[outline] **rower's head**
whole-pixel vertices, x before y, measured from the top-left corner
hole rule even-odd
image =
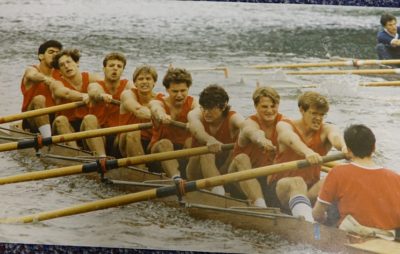
[[[299,96],[298,102],[298,106],[302,115],[303,122],[307,126],[313,130],[319,130],[327,113],[329,110],[329,103],[326,97],[316,92],[308,91]]]
[[[220,85],[213,84],[206,87],[200,94],[199,98],[199,102],[203,116],[204,120],[207,122],[212,122],[219,119],[223,116],[227,116],[230,109],[230,105],[228,105],[229,97],[226,91]]]
[[[397,20],[395,16],[389,13],[384,13],[381,17],[380,22],[383,27],[390,33],[394,35],[397,31]]]
[[[55,40],[48,40],[40,45],[38,49],[38,57],[39,61],[43,61],[50,67],[54,57],[58,52],[62,50],[62,44],[59,42]]]
[[[191,75],[187,70],[180,68],[169,68],[163,79],[163,84],[166,90],[169,95],[171,102],[177,106],[179,106],[183,104],[188,94],[189,89],[192,84],[192,79]]]
[[[273,88],[272,87],[260,86],[262,87],[257,87],[252,96],[254,105],[257,112],[258,117],[267,122],[270,122],[275,121],[277,114],[278,116],[279,110],[280,96],[277,91]]]
[[[126,59],[124,55],[120,53],[116,52],[112,52],[112,53],[107,54],[103,60],[103,70],[105,77],[106,80],[113,81],[118,81],[120,78],[126,65]]]
[[[375,144],[376,140],[374,135],[371,129],[364,125],[360,124],[355,124],[346,128],[344,132],[344,140],[349,152],[356,157],[363,158],[371,156],[375,149]]]
[[[139,91],[144,92],[152,91],[158,78],[157,70],[153,67],[148,65],[141,65],[134,70],[133,76],[133,80],[134,84]]]
[[[62,76],[69,78],[79,73],[79,64],[80,54],[79,50],[75,49],[67,49],[60,51],[54,58],[52,64],[53,68],[60,70]]]

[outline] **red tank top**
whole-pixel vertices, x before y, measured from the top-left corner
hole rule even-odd
[[[62,111],[57,114],[59,115],[63,115],[67,117],[70,122],[78,120],[82,120],[89,112],[89,111],[88,107],[79,107],[79,108]],[[78,90],[68,82],[62,78],[60,80],[63,84],[66,87],[73,90],[83,93],[87,93],[87,91],[89,83],[89,75],[86,71],[81,73],[82,77],[82,85],[81,90]],[[71,102],[70,100],[62,99],[61,99],[59,104],[63,104]]]
[[[240,147],[237,140],[233,152],[233,157],[241,153],[247,154],[249,157],[253,168],[266,166],[273,164],[274,153],[269,153],[254,143],[250,143],[243,147]],[[270,136],[265,137],[270,140],[273,145],[277,146],[277,137],[276,126],[278,122],[282,119],[282,115],[278,114],[274,122]],[[260,127],[260,129],[267,133],[268,128],[260,121],[256,115],[249,116],[249,118],[256,122]]]
[[[227,144],[232,143],[236,141],[237,136],[233,137],[231,137],[230,124],[230,120],[232,116],[237,113],[234,111],[229,111],[219,128],[215,134],[211,134],[210,127],[210,125],[202,119],[201,121],[205,129],[206,133],[207,133],[214,137],[220,142],[224,144]],[[196,140],[198,139],[193,138],[192,143],[192,147],[198,147],[202,145]]]
[[[150,120],[146,119],[142,119],[135,116],[135,114],[128,112],[129,113],[120,114],[119,121],[119,125],[137,124],[150,122]],[[152,128],[147,128],[149,129],[145,129],[141,130],[141,139],[148,140],[150,140],[152,136]],[[139,104],[143,105],[143,103],[140,98],[138,89],[136,88],[132,88],[131,90],[136,96],[137,100]],[[157,95],[156,93],[155,99],[160,99],[164,96],[162,93],[158,93]]]
[[[24,82],[24,77],[21,82],[21,91],[23,95],[23,97],[22,112],[26,111],[33,98],[38,95],[42,95],[44,96],[46,100],[45,105],[46,107],[50,107],[55,105],[55,102],[52,96],[52,94],[48,86],[42,82],[32,85],[30,88],[26,89]],[[52,76],[56,76],[60,74],[57,74],[58,70],[53,70],[52,72]],[[32,66],[35,68],[40,72],[39,68],[36,66]]]
[[[190,132],[185,129],[169,125],[162,124],[157,127],[153,123],[152,134],[152,138],[149,147],[151,147],[158,141],[162,139],[168,139],[175,144],[184,145],[186,139],[190,137]],[[180,121],[184,123],[188,123],[187,114],[191,109],[194,99],[194,98],[188,95],[183,105],[180,113],[177,118],[172,120]],[[161,101],[167,114],[170,114],[170,109],[163,98],[156,98]]]
[[[299,176],[303,178],[309,188],[314,184],[320,180],[320,174],[321,166],[313,166],[311,167],[305,168],[298,170],[293,170],[271,175],[268,179],[269,183],[278,181],[280,179],[286,177],[290,177]],[[316,152],[322,156],[328,154],[325,146],[321,140],[321,134],[323,126],[316,132],[308,142],[305,141],[304,137],[295,126],[291,120],[287,119],[282,119],[282,121],[289,123],[292,127],[295,133],[299,136],[303,143]],[[274,162],[275,164],[304,159],[304,156],[298,155],[296,152],[289,148],[284,151],[278,153],[276,157]]]
[[[93,105],[89,108],[89,113],[96,116],[101,127],[104,128],[110,127],[114,127],[119,125],[119,116],[120,106],[114,104],[101,102]],[[124,90],[129,80],[123,79],[125,80],[120,80],[120,83],[112,98],[119,101],[121,94]],[[98,81],[97,83],[103,88],[105,93],[111,94],[106,86],[104,81]]]

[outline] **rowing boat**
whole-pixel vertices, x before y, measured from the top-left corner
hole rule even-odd
[[[168,197],[159,199],[169,205],[183,207],[191,216],[201,219],[215,219],[239,228],[255,230],[265,233],[274,233],[292,242],[311,244],[321,250],[348,253],[363,253],[367,252],[374,253],[400,253],[400,244],[380,239],[366,239],[352,235],[333,227],[310,223],[301,218],[291,216],[280,212],[279,208],[271,208],[263,209],[251,207],[247,201],[214,194],[208,191],[196,191],[187,193],[184,197]],[[125,191],[133,192],[165,185],[169,185],[173,182],[163,174],[150,173],[133,167],[126,167],[108,171],[105,175],[106,180]],[[32,149],[19,150],[26,156],[40,155],[43,160],[60,166],[79,163],[83,160],[92,161],[97,159],[86,152],[73,150],[62,146],[52,146],[48,148],[41,148],[37,153]],[[8,136],[12,138],[26,137],[30,134],[0,132],[1,136]],[[96,173],[89,173],[89,177],[100,179]],[[78,159],[70,161],[71,156]],[[12,129],[19,129],[15,125]]]

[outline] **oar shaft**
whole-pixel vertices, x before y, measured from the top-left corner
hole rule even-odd
[[[60,135],[44,138],[42,140],[41,145],[48,145],[58,143],[66,142],[83,139],[107,135],[124,132],[134,131],[149,128],[153,125],[150,123],[143,123],[141,124],[133,124],[107,128],[92,130],[85,131]],[[0,152],[14,150],[19,149],[32,148],[38,146],[38,139],[36,138],[34,139],[28,139],[22,140],[15,142],[0,144]]]
[[[28,111],[17,114],[1,117],[0,118],[0,124],[19,120],[27,118],[39,116],[53,113],[65,110],[72,109],[86,105],[83,101],[76,101],[78,102],[73,102],[54,106],[35,110]]]
[[[326,70],[306,71],[300,71],[286,72],[286,74],[291,75],[337,75],[352,74],[373,75],[377,75],[396,74],[400,74],[400,69],[362,69],[358,70]]]
[[[141,201],[174,195],[178,192],[177,187],[173,186],[167,186],[158,188],[115,197],[73,206],[68,208],[45,212],[32,215],[24,216],[17,218],[8,218],[0,220],[1,223],[27,223],[35,221],[41,221],[64,216],[68,216],[98,210],[119,206]],[[186,192],[194,191],[198,189],[216,186],[226,183],[241,181],[262,176],[265,176],[289,170],[300,169],[311,165],[305,160],[296,161],[279,164],[242,171],[189,182],[183,184],[183,187]],[[341,154],[331,155],[323,157],[323,162],[326,162],[343,159],[345,154]]]
[[[311,63],[307,63],[285,64],[280,64],[260,65],[256,65],[250,66],[251,68],[260,69],[286,68],[298,68],[319,67],[335,67],[348,66],[352,66],[356,67],[366,65],[383,65],[388,64],[386,65],[395,64],[400,64],[400,59],[382,60],[373,60],[371,59],[365,60],[349,59],[351,60],[341,61],[321,62]]]
[[[18,175],[9,176],[0,178],[0,185],[45,179],[58,177],[71,175],[76,174],[94,172],[99,171],[97,162],[93,162],[82,165],[77,165],[47,170],[31,172]],[[106,166],[107,170],[133,165],[143,164],[149,162],[167,160],[204,154],[210,153],[207,146],[200,147],[180,150],[167,152],[144,155],[138,156],[119,159],[110,160],[106,161]],[[223,146],[223,150],[233,149],[233,144],[227,144]]]
[[[373,87],[385,87],[396,86],[400,86],[400,81],[383,81],[381,82],[374,82],[360,83],[360,86]]]

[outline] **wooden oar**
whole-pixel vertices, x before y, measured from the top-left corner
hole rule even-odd
[[[400,81],[383,81],[381,82],[370,82],[362,83],[358,84],[361,86],[372,87],[393,87],[400,86]]]
[[[301,71],[285,72],[286,74],[291,75],[337,75],[352,74],[373,75],[379,75],[396,74],[400,74],[400,69],[362,69],[358,70],[325,70],[305,71]]]
[[[4,151],[8,151],[20,149],[31,148],[39,148],[42,146],[50,145],[51,144],[60,143],[77,140],[95,137],[108,135],[117,133],[134,131],[148,128],[152,127],[152,123],[143,123],[141,124],[135,124],[119,126],[115,127],[98,129],[66,134],[54,136],[49,137],[40,139],[40,138],[27,139],[8,143],[0,144],[0,152]]]
[[[225,78],[228,78],[228,68],[226,67],[213,67],[209,68],[205,67],[206,68],[190,68],[187,70],[191,71],[195,71],[193,72],[198,71],[223,71],[224,73]]]
[[[197,190],[239,181],[265,176],[290,170],[301,169],[311,165],[305,160],[299,160],[290,162],[252,169],[203,179],[195,181],[185,182],[182,181],[176,185],[167,186],[129,194],[118,196],[97,201],[90,202],[73,206],[66,208],[13,218],[5,218],[0,220],[0,223],[27,223],[52,219],[55,218],[72,215],[119,206],[151,199],[165,197],[173,195],[182,195],[186,192],[191,192]],[[340,153],[339,154],[324,156],[322,161],[325,162],[344,159],[344,154]]]
[[[357,67],[365,65],[371,65],[400,64],[400,59],[382,60],[374,60],[370,59],[364,60],[351,59],[351,60],[340,61],[322,62],[308,63],[286,64],[278,64],[260,65],[256,65],[250,66],[251,68],[262,69],[285,68],[298,68],[319,67],[333,67],[348,66],[352,66]]]
[[[94,162],[81,165],[77,165],[40,171],[32,172],[0,178],[0,185],[21,182],[38,180],[84,173],[97,172],[102,172],[102,170],[107,170],[134,165],[142,164],[155,161],[160,161],[192,156],[210,153],[206,145],[202,147],[199,147],[174,151],[137,156],[119,159],[106,160],[103,168],[102,169],[98,162]],[[226,144],[222,146],[223,150],[233,149],[233,144]]]
[[[76,101],[78,102],[73,102],[54,106],[35,110],[28,111],[16,114],[0,117],[0,124],[19,120],[27,118],[39,116],[57,112],[65,110],[72,109],[86,105],[85,102],[81,101]]]

